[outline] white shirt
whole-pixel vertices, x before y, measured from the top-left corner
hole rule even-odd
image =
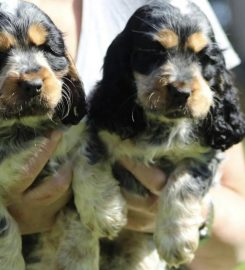
[[[77,67],[82,80],[83,80],[86,93],[89,93],[97,81],[101,79],[103,60],[107,49],[111,42],[116,36],[119,33],[123,30],[129,18],[137,8],[149,2],[149,0],[83,0],[82,27],[82,31],[79,44],[77,59]],[[213,27],[217,41],[221,49],[224,49],[224,54],[228,68],[232,68],[239,64],[240,60],[232,47],[220,25],[210,5],[207,0],[191,0],[199,6],[209,19]]]

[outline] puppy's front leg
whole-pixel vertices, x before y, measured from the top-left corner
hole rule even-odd
[[[97,270],[99,266],[99,260],[98,256],[95,256],[99,247],[95,244],[95,240],[104,237],[111,239],[115,237],[126,223],[126,204],[120,192],[120,189],[118,183],[112,175],[111,167],[109,162],[99,162],[93,165],[89,164],[86,157],[79,158],[74,170],[74,176],[72,186],[73,188],[75,204],[81,219],[82,224],[88,231],[85,238],[81,239],[83,246],[92,247],[95,249],[90,251],[88,255],[87,253],[86,261],[96,262],[97,268],[82,268],[80,269],[93,270]]]
[[[202,200],[210,185],[212,177],[212,173],[207,166],[203,165],[203,164],[199,166],[193,162],[193,164],[188,162],[178,167],[171,175],[166,186],[163,191],[160,201],[160,211],[158,215],[155,233],[154,237],[160,257],[166,261],[171,266],[178,266],[190,262],[194,257],[194,253],[198,247],[199,239],[199,227],[203,224],[204,220],[201,214],[202,208]]]
[[[24,260],[22,256],[21,249],[22,251],[21,237],[19,232],[18,227],[15,221],[10,215],[6,209],[2,204],[0,207],[0,270],[23,270],[25,269],[25,265]]]
[[[124,198],[122,197],[118,183],[113,177],[110,162],[102,162],[92,165],[85,161],[86,158],[82,157],[74,170],[74,176],[72,185],[74,192],[74,198],[76,206],[83,223],[96,235],[99,237],[106,237],[110,239],[115,237],[126,223],[126,204]]]

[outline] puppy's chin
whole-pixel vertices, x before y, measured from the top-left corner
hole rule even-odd
[[[175,109],[177,110],[172,110],[166,111],[164,115],[166,118],[173,119],[188,118],[193,118],[189,113],[187,110],[179,109],[180,110]]]
[[[184,119],[189,119],[195,122],[197,122],[203,120],[207,115],[208,114],[197,115],[192,113],[192,111],[186,106],[185,108],[173,109],[163,109],[165,108],[159,109],[161,108],[155,109],[148,109],[150,108],[145,109],[146,114],[154,115],[154,118],[158,118],[160,119],[162,118],[171,120]]]
[[[50,107],[49,103],[44,99],[40,99],[40,97],[36,97],[26,101],[22,102],[18,102],[11,104],[6,104],[1,100],[0,104],[1,108],[0,114],[0,118],[5,119],[12,119],[16,118],[19,119],[23,117],[32,116],[46,116],[50,118],[54,115],[54,109]]]
[[[186,118],[191,119],[193,118],[189,112],[188,110],[184,109],[176,109],[166,110],[165,108],[151,109],[148,108],[145,110],[147,114],[155,115],[153,116],[156,118],[162,118],[172,120]]]

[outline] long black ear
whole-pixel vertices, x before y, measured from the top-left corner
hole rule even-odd
[[[220,72],[217,79],[218,83],[214,88],[217,95],[215,98],[214,106],[212,107],[207,119],[204,121],[203,130],[205,136],[205,140],[208,145],[215,149],[225,150],[234,144],[238,143],[244,138],[245,134],[245,123],[243,115],[240,109],[239,102],[238,93],[237,89],[233,86],[233,79],[229,71],[228,72],[225,67]]]
[[[136,104],[136,100],[137,92],[131,67],[132,41],[130,31],[126,29],[120,34],[119,34],[109,47],[104,60],[103,73],[103,79],[100,81],[90,97],[88,103],[88,119],[93,127],[100,129],[105,129],[116,133],[122,137],[120,138],[128,138],[137,134],[144,126],[144,120],[143,111],[140,106]]]
[[[63,124],[68,125],[73,125],[78,123],[82,119],[86,112],[86,106],[85,93],[83,87],[82,81],[80,79],[72,59],[67,52],[66,56],[69,62],[68,73],[62,78],[63,82],[62,93],[62,104],[57,111],[57,115],[61,120]]]

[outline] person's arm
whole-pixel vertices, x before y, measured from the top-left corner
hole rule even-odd
[[[190,266],[190,269],[195,270],[232,270],[240,263],[245,261],[245,179],[245,165],[242,146],[240,143],[227,151],[223,169],[223,175],[220,186],[214,187],[211,191],[211,195],[213,199],[215,215],[211,239],[204,245],[200,247],[193,262]]]
[[[158,198],[166,182],[166,177],[164,173],[160,169],[153,167],[146,167],[142,164],[134,164],[130,159],[121,160],[121,164],[128,170],[150,191],[152,195],[147,197],[142,197],[136,194],[129,193],[125,190],[121,190],[127,202],[128,208],[128,218],[127,229],[145,232],[152,232],[154,229],[155,221],[155,217],[158,207]]]

